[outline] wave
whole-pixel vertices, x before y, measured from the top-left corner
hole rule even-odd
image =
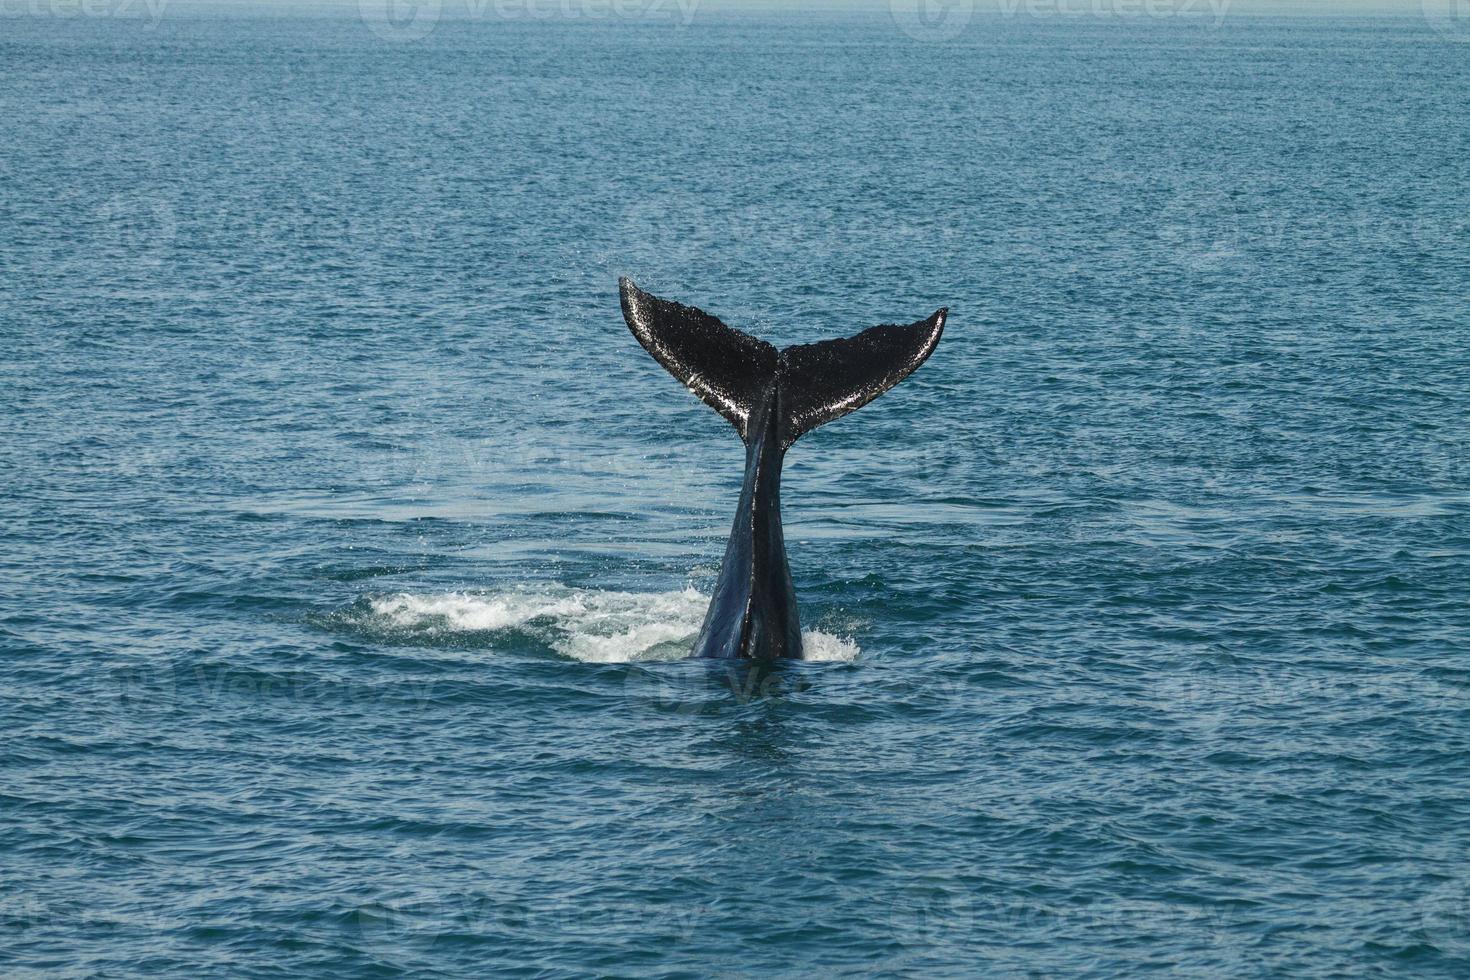
[[[642,593],[571,588],[558,584],[496,591],[403,592],[369,598],[358,626],[438,640],[464,634],[518,630],[533,634],[570,659],[592,663],[616,663],[683,659],[688,656],[711,598],[690,587],[678,592]],[[853,639],[811,629],[802,633],[807,661],[853,661],[862,651]]]

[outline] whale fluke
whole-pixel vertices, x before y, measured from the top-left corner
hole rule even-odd
[[[907,377],[929,357],[941,338],[948,310],[942,307],[928,318],[906,326],[884,325],[870,328],[852,337],[787,347],[780,354],[786,423],[783,441],[787,447],[804,433],[862,407]]]
[[[620,280],[621,306],[630,331],[662,366],[735,426],[746,445],[746,470],[740,500],[709,610],[693,649],[696,657],[801,658],[802,646],[799,615],[785,550],[780,514],[780,476],[785,452],[802,434],[865,405],[914,371],[932,353],[944,329],[946,308],[908,326],[880,325],[848,338],[776,349],[700,310],[654,297],[624,278]]]
[[[743,439],[748,441],[747,424],[754,403],[774,375],[778,359],[775,347],[729,326],[701,310],[658,298],[639,289],[630,279],[623,278],[619,281],[622,307],[628,327],[646,350],[679,381],[733,424]]]
[[[773,346],[732,327],[701,310],[647,294],[626,277],[619,281],[623,313],[630,330],[650,354],[698,397],[732,423],[748,443],[750,414],[760,396],[778,379],[781,394],[780,441],[785,449],[804,433],[862,407],[908,376],[929,357],[942,335],[948,309],[942,308],[926,319],[907,325],[880,325],[851,337],[791,346],[778,353]]]

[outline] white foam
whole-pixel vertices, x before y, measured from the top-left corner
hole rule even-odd
[[[369,600],[372,615],[389,628],[439,637],[456,633],[522,629],[542,637],[559,653],[578,661],[604,663],[681,659],[688,656],[710,598],[689,587],[680,592],[644,593],[574,589],[556,584],[498,592],[398,593]],[[852,661],[861,651],[853,640],[817,631],[803,632],[806,659],[814,661]]]
[[[575,599],[553,599],[518,595],[496,596],[480,596],[466,593],[420,594],[401,593],[370,601],[373,613],[388,620],[391,625],[399,628],[424,630],[431,633],[485,631],[517,626],[541,616],[574,615],[579,611]]]
[[[836,635],[817,631],[803,631],[803,660],[821,662],[838,661],[849,662],[857,658],[861,649],[854,640]]]

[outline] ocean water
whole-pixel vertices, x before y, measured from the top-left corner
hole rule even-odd
[[[0,24],[0,719],[0,971],[9,976],[394,975],[1463,976],[1470,972],[1470,304],[1470,48],[1430,19],[980,15],[952,31],[894,16],[644,12],[601,18],[449,15],[437,19],[57,15],[12,4]],[[618,275],[784,345],[952,310],[944,342],[914,378],[792,449],[784,478],[787,540],[813,661],[746,670],[683,660],[716,573],[741,474],[739,439],[643,353],[618,315]]]

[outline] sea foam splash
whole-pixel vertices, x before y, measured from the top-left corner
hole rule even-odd
[[[458,633],[521,629],[543,637],[559,653],[582,662],[611,663],[683,659],[688,656],[710,599],[692,588],[677,592],[645,593],[574,589],[559,585],[492,592],[398,593],[369,599],[371,614],[383,627],[440,638]],[[804,657],[811,661],[852,661],[861,651],[852,639],[818,631],[803,631]]]

